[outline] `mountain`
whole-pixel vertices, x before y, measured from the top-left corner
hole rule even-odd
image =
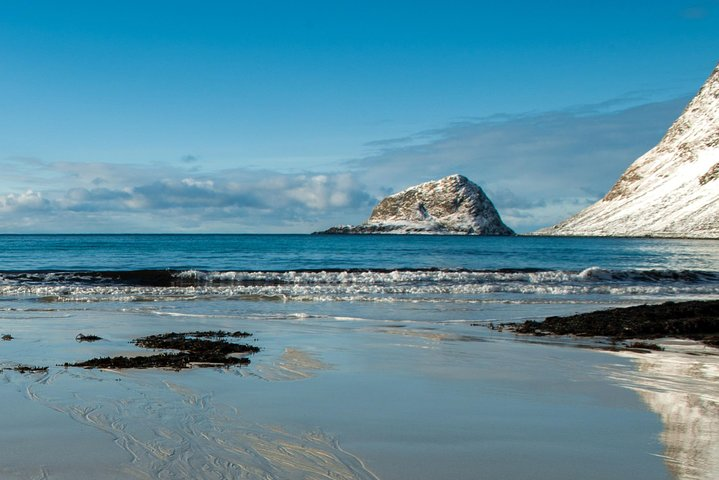
[[[338,226],[319,233],[330,234],[461,234],[484,235],[514,235],[513,231],[503,223],[493,204],[478,185],[460,175],[452,175],[439,180],[424,183],[386,197],[374,208],[369,218],[365,223],[355,226]]]
[[[534,233],[543,235],[632,236],[706,238],[719,238],[719,64],[698,93],[656,146],[638,159],[628,168],[604,198],[572,217],[554,226]]]

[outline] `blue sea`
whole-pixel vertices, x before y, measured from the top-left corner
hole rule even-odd
[[[719,295],[719,243],[715,241],[595,238],[425,236],[245,235],[0,235],[0,293],[7,300],[35,295],[56,295],[59,300],[117,298],[163,298],[167,296],[218,297],[315,301],[398,301],[610,303],[617,303],[714,296]]]
[[[716,447],[719,366],[708,361],[719,357],[696,354],[696,345],[669,344],[667,351],[639,356],[611,354],[596,348],[602,341],[518,336],[494,325],[612,307],[680,300],[719,298],[719,241],[654,239],[435,236],[236,235],[0,235],[0,333],[13,339],[0,342],[0,400],[4,408],[0,441],[0,478],[18,479],[203,478],[420,480],[425,479],[665,479],[717,478],[719,456]],[[93,357],[146,354],[131,339],[159,333],[220,330],[252,332],[251,342],[260,348],[249,366],[160,370],[90,370],[63,366]],[[77,342],[77,334],[99,335],[101,342]],[[17,372],[19,365],[49,367],[32,373]]]

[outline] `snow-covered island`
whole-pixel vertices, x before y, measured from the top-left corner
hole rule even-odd
[[[452,175],[436,181],[432,181],[417,185],[384,198],[373,210],[369,218],[365,223],[354,226],[337,226],[318,233],[323,234],[416,234],[497,235],[514,235],[514,231],[503,223],[494,205],[478,185],[461,175]]]
[[[570,218],[554,226],[537,231],[538,235],[582,236],[630,236],[704,238],[719,238],[719,67],[718,65],[698,93],[656,146],[638,159],[628,168],[604,198]]]

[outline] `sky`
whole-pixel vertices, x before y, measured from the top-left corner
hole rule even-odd
[[[506,224],[521,233],[556,223],[601,198],[624,170],[657,142],[719,62],[719,0],[673,1],[538,2],[534,1],[233,1],[23,1],[0,2],[0,233],[307,233],[339,224],[361,224],[381,197],[416,184],[459,172],[479,184],[491,198]]]

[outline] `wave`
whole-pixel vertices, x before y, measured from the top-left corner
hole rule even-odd
[[[654,269],[646,270],[614,270],[604,269],[597,267],[590,267],[580,272],[578,276],[583,279],[599,281],[622,281],[655,282],[675,281],[684,282],[715,282],[719,281],[719,275],[715,272],[688,270]]]
[[[590,267],[580,271],[546,270],[534,268],[483,270],[425,268],[421,269],[306,269],[275,271],[250,270],[242,271],[164,270],[90,271],[0,271],[0,285],[123,285],[130,286],[183,287],[214,285],[282,285],[303,283],[316,284],[358,283],[367,284],[427,281],[438,283],[449,283],[459,281],[514,281],[532,283],[591,282],[719,282],[719,273],[707,271],[659,269],[641,270],[637,269],[619,270]]]
[[[256,271],[153,270],[72,272],[52,271],[0,272],[0,297],[32,296],[43,302],[86,301],[145,301],[190,300],[209,297],[220,297],[254,301],[417,301],[464,301],[513,300],[525,296],[589,296],[593,295],[636,296],[719,296],[719,273],[707,271],[658,269],[647,270],[633,269],[620,270],[591,267],[578,271],[530,269],[468,270],[464,269],[336,269],[312,270]]]

